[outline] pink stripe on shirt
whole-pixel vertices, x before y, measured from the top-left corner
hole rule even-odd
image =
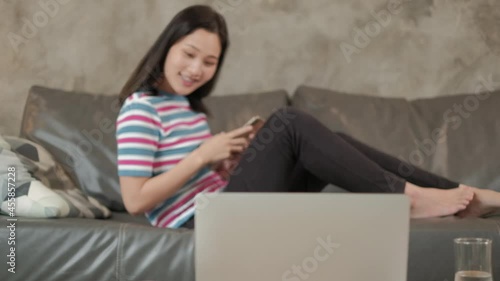
[[[120,144],[127,143],[136,143],[149,144],[157,146],[158,145],[157,141],[155,141],[143,138],[139,138],[135,137],[137,138],[122,138],[118,139],[118,143]]]
[[[183,109],[190,110],[192,109],[188,106],[181,106],[177,105],[174,105],[170,106],[166,106],[160,107],[156,110],[159,112],[162,112],[171,110],[176,109]]]
[[[206,121],[206,119],[205,117],[201,117],[191,121],[179,122],[170,126],[163,128],[164,132],[167,132],[172,129],[179,126],[184,125],[191,125],[191,126],[201,122]]]
[[[153,163],[153,167],[156,168],[160,167],[164,165],[171,165],[176,164],[183,160],[183,157],[182,159],[178,159],[163,161],[161,161]]]

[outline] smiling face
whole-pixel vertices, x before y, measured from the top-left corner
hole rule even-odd
[[[221,46],[219,38],[217,34],[202,29],[198,29],[190,34],[182,38],[171,47],[167,55],[164,66],[164,71],[166,79],[159,85],[159,88],[167,92],[180,95],[187,96],[212,79],[217,70],[219,58],[221,51]]]

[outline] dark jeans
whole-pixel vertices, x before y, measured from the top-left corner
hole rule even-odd
[[[352,192],[376,193],[403,193],[406,181],[424,187],[432,187],[446,189],[457,187],[459,184],[416,167],[375,149],[345,134],[331,131],[312,116],[294,108],[285,107],[272,114],[265,124],[259,131],[242,157],[238,165],[232,174],[225,192],[319,192],[329,183],[336,185]],[[194,228],[194,221],[188,221],[184,226]]]

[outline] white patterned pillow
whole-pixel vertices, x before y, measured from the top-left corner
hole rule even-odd
[[[112,212],[93,198],[84,194],[75,185],[60,166],[56,163],[50,154],[41,146],[28,140],[15,137],[0,137],[0,192],[1,208],[0,213],[11,216],[11,211],[15,209],[15,216],[22,217],[74,217],[97,218],[109,218]],[[8,173],[8,167],[15,167],[15,208],[9,209],[8,201],[12,194],[8,194],[8,178],[14,175]]]

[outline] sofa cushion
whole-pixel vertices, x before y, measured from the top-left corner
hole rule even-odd
[[[473,95],[467,94],[415,100],[411,102],[412,113],[415,119],[418,118],[426,126],[423,130],[422,136],[418,139],[421,144],[415,148],[426,160],[425,166],[430,170],[436,171],[457,181],[467,184],[496,190],[500,192],[500,147],[499,143],[500,137],[500,115],[498,110],[500,106],[500,91],[492,92],[485,92]]]
[[[455,181],[479,187],[500,190],[500,162],[498,158],[500,147],[497,142],[500,138],[500,115],[496,112],[500,105],[500,93],[496,92],[477,95],[462,95],[414,100],[366,96],[364,95],[340,93],[335,91],[305,86],[300,86],[292,97],[292,105],[313,115],[332,130],[345,132],[362,141],[376,148],[410,163]],[[461,105],[465,112],[464,117],[454,108]]]
[[[87,93],[71,92],[34,86],[30,91],[25,107],[21,130],[21,136],[40,144],[47,149],[62,166],[77,186],[112,210],[124,210],[119,188],[116,161],[115,120],[120,108],[117,96],[92,95]]]

